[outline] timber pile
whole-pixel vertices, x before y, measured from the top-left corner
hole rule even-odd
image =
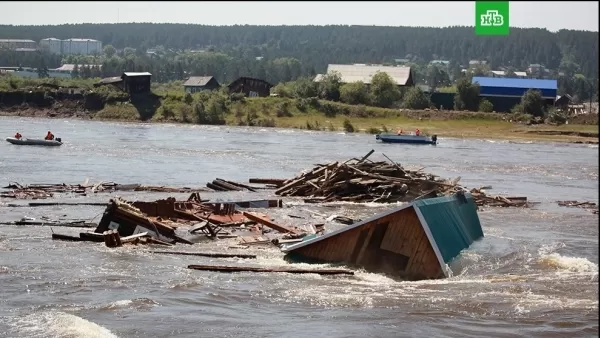
[[[428,197],[434,197],[453,194],[467,189],[457,184],[461,177],[451,180],[452,181],[440,179],[435,175],[425,173],[420,170],[413,171],[403,168],[399,163],[382,161],[374,162],[367,159],[375,150],[371,151],[361,159],[354,158],[342,163],[338,162],[317,165],[313,170],[283,182],[280,188],[274,193],[281,196],[296,196],[311,197],[304,201],[314,203],[340,201],[394,203],[392,202],[407,202]],[[479,190],[473,188],[472,192],[477,205],[502,206],[527,206],[527,197],[491,197]]]
[[[0,193],[0,197],[19,199],[43,199],[53,197],[55,193],[73,193],[83,195],[90,193],[124,191],[137,191],[156,192],[179,193],[205,192],[209,190],[203,188],[174,187],[134,184],[119,184],[112,182],[101,182],[91,185],[86,183],[72,185],[63,183],[59,184],[40,184],[22,185],[16,182],[13,182],[2,188],[10,191]]]

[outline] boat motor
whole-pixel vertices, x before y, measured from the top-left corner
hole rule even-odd
[[[435,145],[437,142],[437,135],[433,135],[431,138],[432,141]]]
[[[58,142],[61,142],[62,144],[62,139],[60,138],[56,138],[57,143]]]

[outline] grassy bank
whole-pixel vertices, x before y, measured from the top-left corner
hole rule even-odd
[[[511,114],[453,111],[393,109],[361,105],[354,105],[311,98],[286,98],[282,97],[248,98],[238,94],[229,95],[224,90],[191,94],[183,94],[180,82],[152,85],[153,94],[132,97],[109,86],[96,88],[92,86],[93,80],[76,80],[59,82],[55,79],[18,79],[11,77],[0,80],[0,88],[5,105],[11,93],[14,102],[9,106],[0,107],[0,114],[20,116],[89,118],[99,120],[124,121],[136,121],[254,126],[371,133],[394,132],[398,129],[409,131],[419,128],[423,133],[450,137],[535,140],[575,142],[597,141],[598,134],[597,117],[582,121],[588,124],[579,124],[574,119],[569,125],[553,126],[544,124],[527,126],[525,122],[532,120],[530,115],[516,113]],[[83,99],[47,98],[53,95],[45,84],[79,87],[86,90]],[[32,91],[41,91],[35,100],[32,96],[29,103],[22,102]]]
[[[176,93],[164,93],[157,109],[151,115],[148,121],[153,122],[189,123],[248,126],[272,127],[371,133],[386,132],[394,132],[401,128],[407,132],[419,128],[423,133],[449,137],[575,142],[597,141],[598,133],[598,125],[581,125],[573,124],[557,126],[541,125],[527,125],[523,122],[530,120],[530,115],[514,114],[421,110],[400,110],[339,103],[313,99],[295,99],[271,97],[257,98],[230,97],[222,95],[197,94],[193,96],[187,96]],[[138,106],[129,102],[108,104],[101,110],[91,116],[93,119],[102,120],[137,121],[144,120]]]

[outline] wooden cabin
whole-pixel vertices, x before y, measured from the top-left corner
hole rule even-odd
[[[262,80],[253,78],[245,77],[240,77],[228,86],[229,93],[242,93],[249,97],[266,97],[270,96],[270,90],[273,86],[269,82]]]
[[[320,237],[307,240],[283,249],[287,253],[286,258],[293,261],[321,263],[344,263],[360,267],[371,272],[382,273],[408,280],[437,279],[447,277],[451,274],[446,265],[464,249],[484,235],[477,213],[477,208],[470,193],[466,192],[450,196],[419,200],[412,203],[375,216],[374,217]]]

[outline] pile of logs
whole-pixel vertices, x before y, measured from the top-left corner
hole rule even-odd
[[[371,162],[368,158],[374,151],[372,150],[361,159],[354,158],[342,163],[338,162],[317,165],[314,169],[289,180],[284,181],[275,193],[281,196],[296,196],[311,197],[305,202],[323,202],[342,201],[365,202],[407,202],[419,199],[453,194],[466,188],[457,184],[461,177],[450,181],[440,179],[435,175],[424,173],[421,169],[413,171],[405,169],[400,164],[390,161]],[[527,206],[527,197],[489,197],[479,190],[472,189],[473,197],[478,205],[503,206]]]

